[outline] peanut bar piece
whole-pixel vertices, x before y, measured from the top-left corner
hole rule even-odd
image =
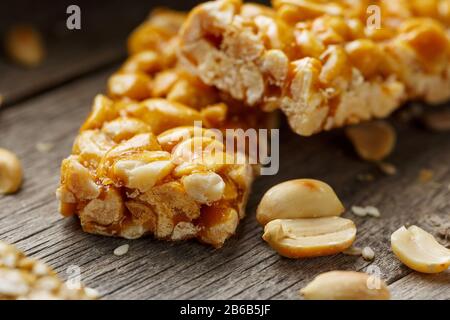
[[[240,220],[245,215],[245,205],[255,173],[253,166],[249,164],[244,150],[226,150],[223,139],[218,136],[228,128],[244,128],[266,126],[273,120],[269,117],[256,110],[245,113],[241,103],[207,85],[180,66],[176,57],[177,32],[184,19],[184,14],[166,10],[157,10],[131,34],[128,44],[130,56],[118,71],[109,78],[107,95],[99,95],[95,98],[91,112],[82,127],[73,147],[72,155],[63,161],[61,169],[61,183],[57,193],[62,214],[68,216],[75,215],[79,217],[83,230],[90,233],[134,239],[147,235],[160,239],[175,241],[193,238],[218,248],[234,233]]]
[[[446,23],[448,15],[440,1],[430,1],[427,7],[423,1],[367,1],[273,0],[273,8],[255,4],[244,4],[239,0],[220,0],[201,4],[190,13],[180,32],[180,57],[187,69],[206,83],[213,86],[250,106],[257,106],[264,110],[269,111],[279,108],[287,115],[291,127],[300,135],[309,135],[322,131],[375,118],[385,118],[408,99],[422,99],[431,103],[439,103],[450,98],[449,59],[449,44]],[[368,14],[371,5],[378,5],[382,14],[378,27]]]
[[[52,269],[42,262],[28,257],[15,247],[4,242],[0,241],[0,300],[91,300],[99,297],[95,290],[83,287],[81,284],[72,287],[70,284],[62,282]]]

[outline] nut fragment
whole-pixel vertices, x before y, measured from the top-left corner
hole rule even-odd
[[[417,226],[412,226],[407,229],[403,226],[391,235],[391,248],[398,259],[410,268],[417,271],[425,273],[438,273],[446,270],[450,265],[450,250],[444,247],[437,242],[433,236]]]
[[[183,177],[182,180],[183,185],[188,195],[200,203],[205,204],[209,204],[215,201],[219,200],[223,197],[225,189],[225,184],[221,176],[213,172],[207,173],[195,173],[188,176]]]
[[[358,154],[362,159],[370,161],[380,161],[387,157],[393,150],[396,142],[396,134],[394,128],[389,123],[382,121],[374,121],[350,127],[346,129],[346,134],[353,144]]]
[[[148,98],[150,95],[150,78],[146,75],[142,73],[133,73],[131,74],[116,74],[111,77],[108,82],[108,90],[110,95],[117,98],[121,97],[125,97],[138,100]]]
[[[352,213],[357,216],[362,217],[370,216],[373,217],[377,218],[381,217],[381,214],[378,208],[372,206],[362,207],[357,206],[353,206],[352,209]]]
[[[361,256],[362,254],[362,250],[361,248],[352,246],[353,247],[351,247],[347,249],[342,252],[344,255],[355,256]]]
[[[450,129],[450,110],[445,110],[443,111],[424,114],[423,119],[423,121],[426,127],[431,130],[440,132],[441,131],[449,131]]]
[[[385,162],[379,162],[378,165],[379,169],[385,174],[389,176],[391,176],[396,175],[398,170],[397,169],[393,164]]]
[[[8,194],[16,192],[20,187],[22,183],[23,171],[20,161],[15,154],[5,149],[0,148],[0,194]]]
[[[307,300],[386,300],[390,299],[390,293],[387,286],[383,280],[376,278],[379,285],[376,289],[371,284],[371,278],[375,276],[360,272],[346,271],[331,271],[318,276],[304,288],[300,290],[300,294]]]
[[[419,182],[424,184],[429,182],[433,179],[434,175],[434,171],[429,169],[421,169],[419,173],[418,180]]]
[[[372,261],[374,259],[375,255],[374,251],[369,247],[364,247],[362,251],[362,256],[365,260],[370,261]]]
[[[302,219],[279,219],[269,222],[265,227],[263,238],[274,249],[281,255],[290,258],[303,258],[330,255],[338,253],[343,251],[351,246],[355,238],[356,230],[354,223],[350,220],[338,217],[326,217],[324,218]]]
[[[43,153],[47,153],[53,149],[54,148],[54,144],[49,142],[39,142],[36,144],[36,148],[39,152]]]
[[[138,160],[119,160],[114,166],[114,172],[115,176],[121,178],[125,186],[131,189],[137,189],[141,192],[145,192],[149,190],[159,181],[160,181],[169,174],[173,168],[173,165],[170,160],[150,161],[147,162]]]
[[[318,180],[304,179],[298,179],[285,182],[272,187],[263,197],[257,209],[257,219],[260,224],[264,225],[273,220],[280,219],[313,218],[335,216],[340,216],[344,211],[344,207],[331,187],[327,184]]]
[[[114,251],[114,255],[118,256],[122,256],[126,254],[127,253],[129,249],[129,245],[127,244],[120,246],[115,249]]]
[[[26,67],[37,67],[42,61],[44,59],[45,53],[44,45],[40,34],[34,27],[27,25],[19,25],[11,28],[6,35],[5,44],[6,52],[13,61]]]

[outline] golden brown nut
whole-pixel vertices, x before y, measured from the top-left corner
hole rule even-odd
[[[155,9],[150,15],[148,19],[135,30],[133,31],[128,40],[128,49],[130,54],[135,54],[147,50],[151,50],[159,52],[162,52],[170,41],[174,38],[178,31],[184,21],[185,17],[184,13],[163,9]]]
[[[43,41],[40,32],[33,27],[28,25],[18,25],[13,27],[7,32],[5,40],[5,46],[7,54],[13,61],[26,67],[35,67],[42,63],[45,56],[45,50]]]
[[[109,94],[114,98],[129,98],[135,100],[141,100],[150,97],[151,93],[151,80],[146,74],[142,73],[127,73],[121,74],[119,73],[114,75],[109,79],[108,84],[108,90]]]
[[[300,290],[300,294],[307,300],[390,300],[390,292],[385,282],[377,277],[365,273],[349,271],[331,271],[319,275],[310,283],[304,288]]]
[[[190,126],[194,125],[194,121],[201,121],[202,117],[199,112],[180,103],[169,101],[165,99],[149,99],[143,101],[139,104],[131,106],[125,110],[127,114],[143,121],[151,127],[153,133],[158,134],[164,131],[172,128],[186,125]]]
[[[390,155],[394,148],[396,143],[396,134],[395,130],[388,122],[382,121],[376,121],[372,122],[369,122],[346,128],[346,134],[353,144],[356,151],[362,159],[370,161],[381,161]]]
[[[107,121],[112,120],[117,117],[118,113],[114,106],[114,102],[106,96],[101,95],[97,95],[94,100],[91,112],[87,119],[81,128],[81,130],[98,129],[102,127],[103,123]]]
[[[400,261],[401,261],[410,268],[417,271],[425,273],[438,273],[447,270],[450,265],[450,250],[439,244],[431,234],[416,226],[412,226],[408,228],[402,227],[396,231],[391,236],[391,246],[393,251]]]
[[[0,194],[8,194],[16,192],[20,187],[22,183],[23,175],[23,171],[21,163],[17,156],[10,151],[2,148],[0,148]]]
[[[264,195],[257,209],[257,213],[256,218],[260,224],[265,225],[269,222],[276,219],[287,219],[314,218],[334,216],[340,216],[345,210],[342,204],[331,187],[325,183],[317,180],[307,179],[298,179],[284,182],[273,187]]]
[[[328,217],[326,218],[298,219],[278,219],[270,222],[265,226],[263,238],[268,244],[282,256],[295,259],[330,255],[344,251],[352,245],[356,235],[356,228],[353,222],[350,220],[338,217]]]

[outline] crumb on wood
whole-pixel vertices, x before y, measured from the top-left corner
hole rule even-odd
[[[128,253],[129,247],[129,245],[127,244],[120,246],[115,249],[114,251],[114,255],[118,256],[122,256]]]
[[[374,259],[375,255],[375,253],[372,248],[368,247],[364,247],[362,251],[362,257],[367,261],[372,261]]]
[[[432,180],[434,176],[434,171],[433,171],[429,169],[421,169],[419,173],[418,180],[419,182],[424,184],[429,182],[432,181]]]
[[[381,217],[381,213],[380,213],[379,209],[373,206],[368,206],[364,207],[358,206],[352,206],[351,210],[353,214],[359,217],[364,217],[368,216],[377,218]]]
[[[357,178],[358,181],[365,182],[371,182],[375,180],[375,178],[373,174],[367,173],[360,173],[362,174],[358,174],[356,178]]]
[[[390,163],[384,162],[380,162],[379,164],[378,162],[378,166],[380,170],[380,171],[389,176],[391,176],[396,175],[398,171],[396,166]]]
[[[39,152],[43,153],[47,153],[53,149],[54,148],[54,144],[53,143],[45,142],[39,142],[36,144],[36,148]]]
[[[342,252],[344,255],[355,256],[361,256],[362,252],[362,249],[358,247],[353,246],[349,248]]]

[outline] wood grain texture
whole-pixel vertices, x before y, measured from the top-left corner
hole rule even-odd
[[[394,299],[422,300],[426,299],[433,300],[448,300],[449,290],[450,274],[448,270],[447,271],[437,275],[431,275],[415,273],[412,273],[400,279],[391,285],[390,288],[393,300]]]
[[[449,274],[421,276],[401,264],[390,251],[389,237],[392,232],[404,224],[417,224],[436,235],[438,231],[437,221],[449,221],[450,145],[450,133],[433,134],[414,123],[394,122],[399,134],[398,146],[389,160],[399,168],[398,176],[384,176],[374,165],[358,160],[341,130],[309,138],[296,137],[284,124],[281,131],[281,167],[278,175],[258,178],[249,203],[247,217],[241,224],[235,237],[229,240],[223,249],[215,250],[192,241],[180,243],[159,242],[149,238],[132,241],[89,235],[82,232],[76,218],[63,219],[58,213],[54,193],[58,183],[60,161],[70,153],[70,148],[79,126],[88,113],[93,96],[103,90],[107,77],[114,69],[109,69],[80,79],[10,108],[0,110],[0,146],[16,152],[23,161],[26,179],[22,189],[17,195],[0,197],[0,240],[15,244],[33,257],[41,258],[55,268],[63,278],[67,278],[66,269],[74,264],[82,269],[82,279],[88,286],[96,288],[108,299],[298,299],[298,291],[319,273],[331,270],[378,270],[389,284],[397,299],[450,299]],[[355,217],[348,211],[344,216],[354,220],[358,228],[356,246],[372,246],[377,256],[371,264],[358,257],[340,255],[296,261],[283,258],[274,253],[261,239],[262,231],[255,218],[255,209],[264,192],[275,184],[290,179],[306,177],[320,179],[330,183],[348,208],[354,205],[373,205],[378,207],[383,215],[380,219]],[[434,180],[426,184],[417,182],[419,171],[425,167],[434,171]],[[56,146],[48,153],[38,153],[35,145],[39,142],[50,142]],[[114,256],[113,249],[125,243],[130,243],[130,251],[123,257]],[[374,182],[360,182],[356,176],[371,172],[375,177]]]

